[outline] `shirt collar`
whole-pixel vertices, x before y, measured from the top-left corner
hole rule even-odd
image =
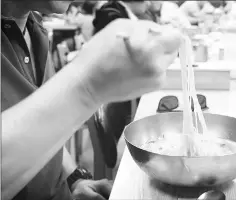
[[[47,30],[42,26],[42,22],[43,18],[36,12],[31,12],[29,13],[28,22],[32,23],[30,24],[34,24],[36,23],[41,29],[44,33],[47,33]],[[6,23],[10,21],[15,21],[14,18],[10,17],[6,17],[2,15],[1,14],[1,19],[3,23]]]
[[[41,23],[42,19],[42,17],[41,19],[39,14],[37,18],[36,17],[36,13],[32,12],[30,12],[28,17],[28,21],[29,20],[36,22]],[[1,19],[5,21],[12,20],[10,21],[14,21],[16,20],[12,17],[8,17],[1,15]]]

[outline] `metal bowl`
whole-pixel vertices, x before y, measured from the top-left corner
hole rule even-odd
[[[236,178],[236,151],[234,154],[223,156],[191,157],[162,155],[150,152],[141,148],[142,145],[152,138],[156,138],[166,131],[182,133],[183,112],[177,112],[175,113],[170,113],[158,114],[133,122],[126,127],[124,133],[126,142],[131,155],[134,160],[143,171],[153,179],[169,184],[181,186],[215,186],[232,180]],[[213,114],[204,114],[209,132],[220,138],[227,139],[236,142],[236,118]]]

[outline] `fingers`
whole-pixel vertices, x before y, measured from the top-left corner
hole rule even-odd
[[[97,181],[91,180],[81,180],[81,181],[77,183],[73,190],[72,194],[75,198],[77,200],[104,200],[109,199],[109,196],[111,191],[111,187],[110,183],[106,180]]]
[[[177,29],[173,29],[175,28],[161,26],[154,23],[144,21],[139,24],[140,28],[137,29],[137,35],[139,36],[139,40],[146,35],[148,39],[146,42],[148,43],[148,40],[149,40],[153,42],[158,48],[163,48],[164,53],[169,54],[171,54],[179,50],[180,45],[183,40],[183,36],[181,32]],[[123,39],[127,49],[130,52],[132,52],[132,46],[130,41],[132,36],[131,36],[127,33],[118,32],[117,34],[117,38]],[[145,29],[146,34],[141,34],[144,30]],[[148,44],[144,44],[143,44],[144,46]],[[140,25],[144,25],[142,26],[140,26]]]
[[[108,199],[109,199],[109,198],[112,188],[113,183],[109,181],[106,179],[101,179],[103,180],[96,181],[96,184],[97,192],[103,196],[104,197]]]
[[[150,35],[153,41],[153,38],[155,42],[158,47],[162,46],[165,53],[170,54],[178,50],[183,39],[183,36],[180,30],[167,26],[161,26],[155,23],[147,21],[143,21],[142,23],[144,23],[145,27],[148,31],[149,37]]]
[[[89,195],[91,196],[89,197],[92,197],[87,199],[96,200],[106,200],[109,198],[104,197],[98,193],[95,192],[91,190]]]
[[[96,191],[89,187],[87,188],[83,191],[83,194],[77,196],[76,199],[77,200],[108,200],[106,199],[108,198],[104,197]]]

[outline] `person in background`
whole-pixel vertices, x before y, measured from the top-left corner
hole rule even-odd
[[[233,5],[235,2],[236,1],[223,1],[224,7],[224,12],[226,15],[231,12]]]
[[[82,2],[73,2],[73,3],[70,7],[71,12],[66,12],[68,13],[66,19],[67,17],[67,22],[71,24],[76,25],[80,31],[81,35],[79,37],[85,42],[86,42],[91,39],[91,38],[93,34],[93,27],[92,22],[94,17],[94,13],[98,2],[94,1],[86,1]]]
[[[150,1],[150,5],[146,12],[140,16],[139,15],[139,19],[149,20],[157,23],[160,24],[161,9],[162,5],[162,1]]]
[[[220,28],[221,28],[230,32],[235,32],[236,28],[236,5],[235,1],[223,1],[222,5],[218,8],[216,8],[215,17],[216,18]]]
[[[67,23],[72,24],[73,24],[74,17],[76,17],[80,11],[80,8],[82,4],[82,2],[72,2],[69,6],[65,14],[65,18],[67,22]]]
[[[190,20],[191,24],[200,26],[204,28],[206,28],[207,32],[213,30],[218,26],[220,18],[224,15],[226,4],[225,1],[221,0],[216,0],[218,1],[187,1],[182,4],[181,8],[188,18]]]
[[[228,8],[229,6],[228,11],[229,9],[228,14],[228,15],[235,20],[236,20],[236,1],[228,1],[228,6],[229,4]]]
[[[93,30],[94,30],[92,22],[94,18],[95,11],[98,3],[97,1],[86,1],[82,4],[81,8],[81,12],[75,19],[78,26],[80,27],[81,33],[85,41],[86,42],[90,40],[93,35]]]
[[[230,1],[220,0],[218,1],[208,1],[210,6],[212,6],[212,10],[213,10],[212,14],[217,14],[223,16],[221,15],[228,14],[232,8],[233,2],[234,1]]]
[[[160,14],[160,20],[161,24],[169,24],[175,27],[180,28],[186,28],[191,26],[191,24],[189,20],[184,14],[181,9],[180,9],[178,4],[177,1],[162,1],[161,9]]]
[[[193,25],[197,25],[204,20],[205,13],[204,9],[206,9],[205,7],[206,1],[185,1],[180,7],[181,10],[188,19],[191,24]]]
[[[114,168],[116,164],[118,155],[117,154],[117,149],[116,147],[126,125],[130,123],[132,119],[132,101],[127,101],[125,102],[119,102],[103,105],[95,115],[95,121],[96,121],[99,134],[99,138],[103,155],[106,163],[109,168]],[[147,1],[137,1],[133,0],[129,1],[116,1],[112,0],[104,4],[101,8],[96,11],[94,21],[93,19],[94,31],[95,35],[113,21],[120,18],[125,18],[130,19],[135,21],[147,11],[151,3]],[[139,99],[137,99],[138,104]]]

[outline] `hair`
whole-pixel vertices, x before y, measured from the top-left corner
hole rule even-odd
[[[83,13],[86,14],[91,14],[91,16],[94,12],[95,6],[96,6],[96,2],[94,1],[85,1],[83,2],[79,1],[81,2],[74,1],[76,2],[72,2],[69,7],[66,13],[68,13],[72,7],[75,7]]]
[[[212,1],[208,1],[213,7],[218,8],[221,6],[225,7],[226,6],[226,2],[223,0],[214,0]]]
[[[178,1],[177,3],[179,7],[186,1]]]
[[[69,6],[66,12],[66,14],[68,14],[72,8],[73,7],[79,8],[82,4],[81,2],[72,2]]]
[[[98,2],[94,1],[88,1],[88,0],[84,2],[81,7],[82,11],[83,11],[87,14],[93,14],[94,12],[94,8],[95,10],[96,4]]]

